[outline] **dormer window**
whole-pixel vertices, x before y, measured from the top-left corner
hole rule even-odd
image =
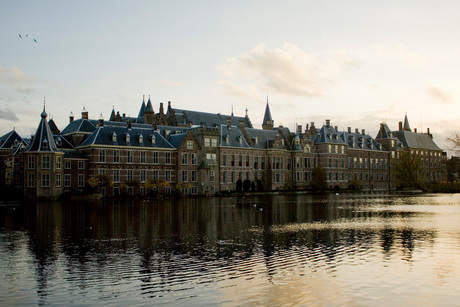
[[[257,144],[258,144],[258,137],[256,137],[258,136],[254,137],[254,143]]]
[[[281,143],[284,147],[284,139],[283,140],[282,138]]]
[[[114,131],[112,134],[112,142],[114,142],[114,144],[117,140],[117,135]]]
[[[154,135],[151,135],[150,138],[152,145],[155,145],[156,143],[156,139]]]
[[[57,146],[61,146],[62,145],[62,141],[60,137],[59,136],[56,140],[56,142]]]
[[[241,145],[242,143],[242,138],[240,134],[238,137],[238,140]]]
[[[138,136],[138,142],[141,144],[143,144],[143,136],[144,135],[140,134]]]
[[[306,153],[310,153],[310,144],[309,146],[308,144],[304,146],[304,152]]]
[[[45,138],[42,143],[42,147],[45,149],[49,148],[48,147],[48,142]]]
[[[130,143],[130,135],[127,133],[126,132],[125,139],[126,139],[126,143]]]
[[[226,135],[225,138],[225,142],[228,143],[229,143],[229,135]]]

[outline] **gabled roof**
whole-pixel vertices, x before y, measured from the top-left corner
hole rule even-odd
[[[250,148],[250,146],[237,126],[233,126],[229,127],[226,125],[221,125],[220,138],[221,138],[220,143],[222,147],[231,147],[246,148]]]
[[[0,137],[0,149],[10,149],[16,146],[21,143],[25,146],[29,145],[19,136],[19,134],[14,130],[13,130],[8,133]]]
[[[383,139],[390,138],[394,138],[394,137],[391,131],[386,123],[382,123],[381,122],[379,131],[376,137],[376,139]]]
[[[432,138],[429,134],[422,133],[418,133],[407,131],[393,131],[392,133],[403,143],[404,147],[417,148],[424,149],[437,150],[441,150],[434,142]]]
[[[170,143],[174,148],[178,148],[182,143],[185,137],[186,137],[186,133],[180,133],[178,134],[173,134],[168,137],[168,140]]]
[[[78,119],[73,121],[66,126],[61,133],[63,135],[68,135],[74,133],[87,133],[85,134],[91,133],[95,131],[98,120],[84,119]]]
[[[327,124],[322,126],[322,127],[314,138],[313,141],[315,144],[320,143],[329,143],[344,144],[344,142],[337,131],[336,130],[332,125],[327,125]]]
[[[31,144],[26,150],[27,151],[55,152],[59,152],[54,140],[53,135],[47,120],[47,114],[44,107],[41,115],[41,119]]]
[[[60,132],[59,128],[58,128],[53,119],[50,119],[48,122],[48,123],[53,134],[59,134]]]
[[[178,125],[189,125],[190,123],[193,125],[201,125],[203,124],[208,127],[218,127],[221,125],[227,125],[227,118],[230,117],[231,119],[231,125],[238,126],[241,119],[243,120],[244,126],[248,128],[252,128],[252,124],[247,116],[243,117],[235,116],[225,115],[218,113],[217,114],[202,112],[179,109],[173,109]]]

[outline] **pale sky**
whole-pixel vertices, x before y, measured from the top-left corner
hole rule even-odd
[[[328,119],[342,131],[348,127],[364,129],[375,138],[380,122],[384,121],[395,131],[407,112],[412,127],[424,132],[429,127],[438,146],[447,149],[446,138],[460,130],[459,111],[460,44],[458,40],[460,1],[160,1],[22,1],[0,0],[0,136],[15,128],[24,138],[35,132],[46,96],[46,109],[61,130],[66,126],[71,110],[78,119],[84,106],[92,118],[109,117],[112,107],[131,116],[137,116],[144,95],[150,95],[156,113],[160,102],[172,101],[172,107],[215,113],[231,114],[232,104],[235,115],[244,116],[246,107],[253,126],[261,129],[267,94],[275,125],[283,124],[293,130],[295,125],[314,122],[318,128]]]

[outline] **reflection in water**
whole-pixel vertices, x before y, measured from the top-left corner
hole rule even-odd
[[[286,195],[239,198],[218,198],[147,201],[130,200],[87,203],[42,203],[0,207],[0,272],[4,277],[0,283],[0,304],[116,304],[180,304],[203,305],[228,304],[232,305],[341,304],[350,305],[417,304],[448,304],[458,300],[458,257],[460,237],[460,198],[455,195],[442,195],[417,197],[373,196],[336,196]]]

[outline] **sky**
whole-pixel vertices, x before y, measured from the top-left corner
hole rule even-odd
[[[14,129],[27,138],[36,131],[45,102],[47,112],[61,130],[68,124],[71,111],[79,118],[84,107],[92,118],[109,118],[112,109],[137,117],[144,96],[151,99],[156,113],[161,102],[171,101],[172,107],[214,113],[245,115],[246,109],[254,127],[261,128],[267,97],[275,124],[295,129],[296,123],[304,127],[313,121],[318,128],[328,119],[342,131],[350,127],[376,136],[382,121],[395,131],[407,113],[411,128],[425,133],[428,127],[439,147],[448,149],[447,138],[460,130],[459,113],[460,44],[458,40],[460,1],[250,1],[118,1],[42,1],[0,0],[0,136]]]

